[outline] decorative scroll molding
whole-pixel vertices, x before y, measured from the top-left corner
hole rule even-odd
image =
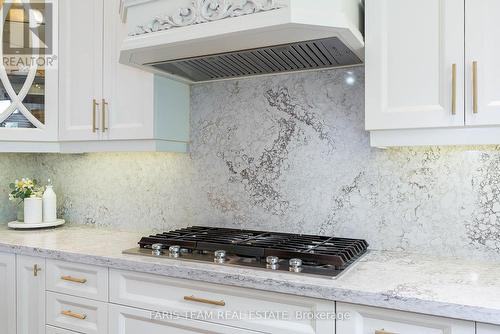
[[[146,24],[137,26],[136,31],[129,34],[131,36],[140,35],[165,30],[220,20],[233,17],[237,17],[265,11],[269,11],[286,7],[287,6],[279,2],[279,0],[193,0],[190,6],[177,9],[174,13],[156,17]]]

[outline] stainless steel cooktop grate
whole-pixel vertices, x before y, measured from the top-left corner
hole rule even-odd
[[[342,42],[337,37],[301,42],[284,45],[199,57],[151,64],[146,64],[163,71],[197,82],[257,75],[335,67],[359,64],[363,62]]]

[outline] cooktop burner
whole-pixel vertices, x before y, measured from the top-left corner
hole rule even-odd
[[[316,275],[334,277],[338,275],[367,251],[368,243],[364,240],[284,233],[195,226],[141,238],[139,242],[140,247],[124,251],[125,254],[133,254],[150,256],[175,258],[182,260],[210,262],[221,265],[234,265],[311,275]]]

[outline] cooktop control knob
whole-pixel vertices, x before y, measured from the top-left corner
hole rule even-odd
[[[267,267],[268,269],[277,270],[279,266],[279,257],[275,256],[267,256],[266,259]]]
[[[225,262],[226,258],[226,251],[224,250],[218,250],[214,252],[214,261],[215,263],[219,263],[221,264]]]
[[[152,255],[157,256],[163,255],[162,254],[162,250],[164,247],[164,245],[159,243],[155,243],[157,244],[152,244],[151,249],[152,247]]]
[[[180,251],[181,247],[177,245],[174,245],[169,247],[169,255],[172,257],[179,257],[180,255]]]
[[[289,260],[289,271],[296,272],[301,272],[302,270],[302,260],[300,259],[294,258]]]

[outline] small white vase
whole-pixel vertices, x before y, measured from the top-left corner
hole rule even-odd
[[[41,198],[33,197],[29,197],[31,198],[26,198],[24,201],[24,220],[25,224],[37,224],[42,223],[42,206],[43,208],[42,200]]]
[[[53,191],[53,187],[50,183],[50,179],[49,181],[49,185],[47,186],[42,198],[43,206],[43,222],[53,222],[57,220],[57,198],[55,192]]]

